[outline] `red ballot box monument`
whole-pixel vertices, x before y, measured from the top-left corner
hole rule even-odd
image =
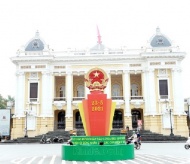
[[[127,145],[126,144],[124,135],[114,136],[110,136],[110,132],[111,132],[114,113],[115,111],[116,103],[111,100],[107,98],[107,94],[104,93],[104,89],[105,89],[109,79],[108,79],[106,74],[103,69],[97,68],[93,68],[86,74],[85,79],[86,87],[90,89],[90,94],[87,95],[87,99],[85,99],[80,103],[78,104],[80,113],[82,120],[86,136],[72,136],[71,139],[73,145],[62,145],[62,159],[71,161],[75,160],[76,161],[114,161],[119,160],[134,159],[134,145],[131,144]]]
[[[92,69],[86,74],[85,78],[86,86],[90,90],[90,94],[88,94],[87,99],[83,100],[81,104],[79,104],[79,109],[81,116],[85,132],[87,136],[106,136],[110,135],[110,133],[112,125],[113,117],[115,109],[115,103],[113,103],[111,99],[107,99],[107,94],[104,94],[104,90],[106,87],[108,80],[106,73],[101,69],[99,68],[94,68],[96,69]]]

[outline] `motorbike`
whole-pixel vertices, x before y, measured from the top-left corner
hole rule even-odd
[[[51,138],[47,138],[46,135],[42,135],[42,138],[40,139],[40,143],[44,144],[47,143],[52,143],[52,142]]]
[[[63,143],[64,141],[63,137],[58,136],[60,137],[56,136],[52,139],[53,144],[54,143]]]
[[[141,145],[141,141],[137,139],[138,140],[135,140],[131,137],[130,136],[127,140],[127,144],[133,143],[134,144],[134,148],[138,150],[140,149]]]
[[[190,147],[190,137],[188,137],[188,139],[185,144],[185,146],[184,144],[185,149],[189,149]]]

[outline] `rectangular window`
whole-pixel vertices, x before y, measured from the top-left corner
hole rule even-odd
[[[30,83],[30,101],[37,101],[38,95],[38,83]]]
[[[159,80],[159,88],[160,98],[163,99],[168,99],[168,81],[166,80]]]

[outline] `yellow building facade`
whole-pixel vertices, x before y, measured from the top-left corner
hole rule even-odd
[[[11,138],[23,137],[27,133],[28,137],[32,137],[52,131],[61,130],[83,129],[83,126],[80,115],[78,105],[89,94],[89,90],[85,87],[84,76],[90,69],[98,67],[102,69],[106,72],[109,79],[107,86],[104,92],[116,103],[116,107],[113,122],[112,129],[124,129],[127,125],[131,129],[135,129],[139,128],[162,134],[170,135],[171,129],[175,135],[188,136],[187,116],[184,109],[184,100],[181,88],[182,83],[181,76],[181,62],[187,53],[180,51],[179,47],[174,45],[166,36],[161,33],[158,27],[155,33],[148,42],[146,47],[139,49],[128,49],[124,48],[116,49],[111,49],[104,46],[98,35],[98,42],[93,48],[85,50],[75,50],[69,49],[65,51],[57,52],[50,49],[39,35],[39,31],[26,45],[26,46],[18,51],[16,56],[11,58],[12,62],[16,65],[17,89],[15,100],[15,106],[13,120],[13,126],[11,130]]]

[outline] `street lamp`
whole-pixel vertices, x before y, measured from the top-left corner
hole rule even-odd
[[[172,113],[173,109],[172,111],[171,107],[168,107],[170,108],[165,110],[169,111],[170,117],[170,124],[171,128],[170,126],[171,131],[170,136],[174,136],[173,132],[172,121]]]
[[[168,111],[170,115],[170,130],[171,130],[170,136],[174,136],[174,134],[173,134],[173,127],[172,127],[172,111],[174,110],[171,108],[171,106],[167,106],[167,104],[169,104],[169,101],[165,100],[165,103],[166,103],[166,111]],[[167,107],[169,107],[167,108]],[[169,109],[168,109],[169,108]]]
[[[28,138],[28,134],[27,133],[28,131],[27,126],[28,116],[32,110],[32,103],[30,103],[29,106],[31,107],[30,110],[25,110],[26,121],[25,124],[26,122],[25,129],[25,136],[23,137]]]

